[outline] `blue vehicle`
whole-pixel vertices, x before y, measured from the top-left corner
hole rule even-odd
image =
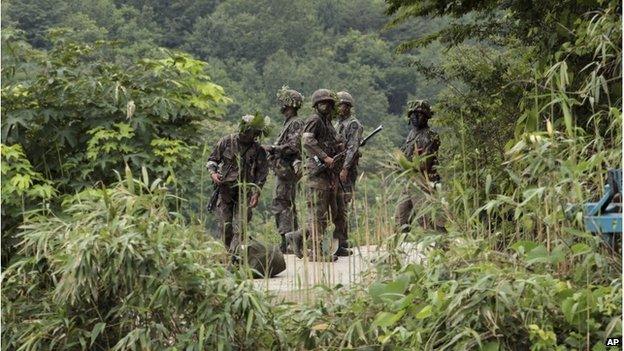
[[[607,180],[604,194],[598,202],[592,202],[584,204],[583,212],[585,229],[590,232],[601,235],[608,245],[614,248],[621,238],[622,230],[622,202],[621,198],[622,178],[622,169],[613,169],[608,171]]]

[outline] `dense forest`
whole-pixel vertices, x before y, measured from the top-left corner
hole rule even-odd
[[[155,1],[133,0],[7,0],[2,3],[2,348],[8,350],[140,349],[235,350],[257,349],[510,350],[603,350],[606,337],[622,337],[622,284],[621,249],[584,230],[582,204],[603,194],[607,170],[621,167],[622,117],[621,2],[603,0],[415,1],[399,0],[237,0]],[[373,238],[390,249],[390,257],[377,263],[373,282],[346,287],[316,287],[319,298],[304,304],[285,303],[254,288],[244,271],[231,271],[224,263],[224,246],[207,235],[215,220],[205,209],[212,187],[204,165],[218,138],[235,130],[241,115],[258,112],[271,117],[274,127],[266,143],[275,138],[282,122],[275,94],[284,84],[304,94],[303,117],[312,113],[308,98],[318,88],[349,91],[355,99],[355,113],[368,131],[383,123],[384,131],[363,149],[361,173],[353,214],[355,241]],[[445,221],[446,234],[415,227],[408,234],[394,233],[392,216],[398,191],[418,174],[421,160],[404,158],[397,150],[407,134],[406,103],[413,98],[428,99],[433,107],[432,127],[440,134],[439,167],[443,188],[423,202],[416,215]],[[265,241],[277,240],[270,210],[272,180],[268,180],[251,226]],[[400,242],[416,242],[428,247],[425,264],[402,264],[392,257]]]

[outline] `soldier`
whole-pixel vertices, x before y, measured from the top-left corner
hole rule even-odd
[[[207,167],[218,192],[218,196],[216,205],[220,231],[226,247],[233,253],[240,243],[243,226],[251,220],[252,210],[258,203],[260,192],[266,180],[268,169],[267,157],[264,150],[256,140],[259,136],[268,134],[269,120],[257,114],[243,116],[239,125],[239,132],[222,137],[208,159]],[[242,198],[247,202],[248,207],[241,203]]]
[[[339,175],[340,185],[337,189],[337,207],[336,216],[345,216],[344,220],[338,220],[338,224],[335,227],[334,237],[339,240],[339,250],[335,253],[339,256],[347,256],[353,253],[348,249],[350,246],[348,242],[348,222],[347,218],[348,208],[353,196],[356,179],[358,174],[357,167],[360,156],[359,147],[362,140],[363,127],[356,117],[351,114],[351,109],[354,104],[354,100],[348,92],[342,91],[337,93],[339,101],[338,110],[339,121],[337,129],[341,140],[345,148],[345,155]]]
[[[265,150],[269,153],[269,161],[276,176],[276,184],[272,206],[272,210],[275,215],[277,230],[281,237],[280,250],[286,254],[288,245],[284,234],[298,229],[298,224],[295,204],[298,181],[301,177],[301,132],[303,128],[303,121],[297,117],[297,113],[303,102],[303,97],[299,92],[283,87],[277,94],[278,100],[282,105],[281,112],[285,119],[283,127],[277,139],[273,145],[265,146]]]
[[[306,120],[302,136],[303,146],[306,152],[306,168],[308,177],[307,188],[307,196],[308,220],[305,237],[311,239],[312,254],[311,259],[317,261],[336,261],[336,256],[322,251],[322,238],[324,237],[329,215],[336,212],[336,180],[332,168],[334,161],[333,157],[339,152],[339,144],[336,132],[331,122],[336,100],[333,93],[326,89],[319,89],[312,94],[312,103],[315,113]],[[285,235],[298,258],[303,257],[302,249],[304,236],[301,229]],[[319,162],[323,164],[328,168],[321,171]]]
[[[429,103],[425,100],[417,100],[408,102],[408,114],[409,122],[412,128],[409,133],[405,142],[401,149],[407,159],[411,161],[416,154],[421,161],[420,164],[419,174],[416,178],[416,187],[410,181],[402,193],[396,208],[395,217],[395,222],[401,232],[409,232],[411,223],[414,217],[414,208],[423,201],[427,194],[431,194],[436,185],[440,180],[439,176],[436,170],[437,162],[437,153],[440,143],[438,134],[429,128],[428,121],[433,115]],[[424,220],[421,224],[426,225],[431,228],[439,228],[443,226],[440,226]]]

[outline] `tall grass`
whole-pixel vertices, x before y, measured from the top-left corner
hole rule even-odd
[[[2,349],[30,350],[89,349],[93,350],[162,349],[208,349],[228,350],[254,347],[267,348],[281,339],[274,334],[268,306],[244,276],[231,274],[220,259],[224,250],[220,243],[206,239],[202,227],[184,225],[182,216],[167,209],[176,202],[157,181],[137,180],[129,176],[111,189],[91,189],[65,199],[63,212],[56,216],[34,216],[25,223],[19,236],[19,259],[3,271]]]

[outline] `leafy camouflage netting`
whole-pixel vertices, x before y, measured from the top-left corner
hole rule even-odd
[[[284,85],[277,93],[277,98],[279,102],[285,106],[289,106],[298,109],[302,106],[303,100],[304,99],[303,95],[296,91],[289,88],[288,86]]]
[[[269,135],[270,129],[270,118],[267,116],[262,117],[258,111],[253,115],[246,115],[242,116],[239,126],[239,130],[242,132],[252,129],[260,131],[263,136]]]
[[[432,115],[433,115],[430,104],[427,100],[412,100],[408,102],[408,112],[410,112],[418,110],[422,110],[427,111]]]

